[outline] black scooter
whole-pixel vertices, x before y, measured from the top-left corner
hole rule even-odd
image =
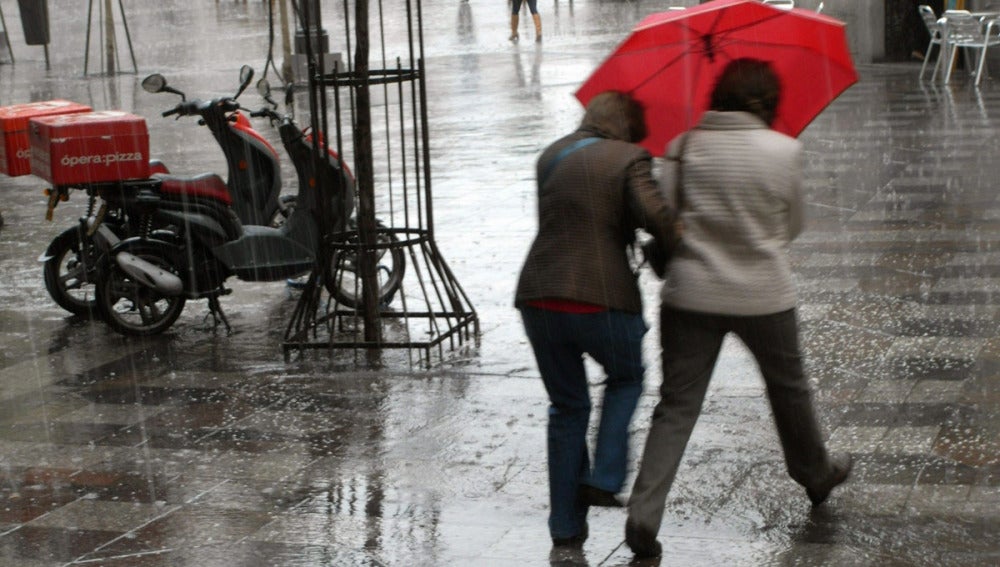
[[[217,298],[232,291],[223,286],[231,275],[246,281],[278,281],[308,273],[317,265],[319,206],[329,207],[323,216],[333,222],[327,233],[348,233],[354,206],[353,180],[342,167],[335,153],[331,151],[319,166],[326,168],[322,173],[316,170],[311,139],[287,116],[281,116],[268,107],[251,115],[266,116],[277,122],[281,140],[297,172],[298,190],[290,216],[280,227],[244,225],[230,208],[211,200],[191,201],[181,208],[151,190],[134,201],[135,212],[157,225],[176,227],[174,232],[140,236],[122,240],[110,249],[106,270],[102,269],[97,285],[97,304],[106,322],[117,331],[129,335],[153,335],[167,330],[179,316],[187,299],[208,298],[210,313],[230,327]],[[387,246],[379,261],[381,274],[380,301],[386,305],[401,285],[405,268],[404,255],[398,247]],[[361,298],[340,285],[340,275],[352,271],[356,263],[350,253],[335,253],[328,263],[331,272],[326,279],[329,291],[340,303],[356,308]],[[328,185],[317,190],[317,179],[327,180]],[[270,87],[263,80],[260,86],[266,97]]]
[[[182,99],[173,109],[163,112],[164,116],[197,116],[200,123],[208,127],[223,151],[227,164],[227,178],[223,187],[219,187],[214,176],[199,176],[199,183],[190,183],[190,178],[173,176],[161,161],[151,160],[151,175],[165,182],[160,189],[166,198],[187,199],[187,192],[202,193],[217,192],[220,199],[227,200],[243,224],[279,225],[286,219],[294,202],[294,195],[280,196],[282,186],[279,157],[276,151],[239,111],[237,100],[250,84],[254,75],[252,67],[244,65],[240,71],[240,84],[235,94],[206,101],[196,99],[187,100],[184,93],[167,85],[166,79],[161,74],[153,74],[143,80],[142,87],[149,93],[174,93]],[[84,187],[89,198],[87,210],[77,225],[67,229],[55,238],[40,257],[46,289],[57,304],[77,316],[90,317],[96,312],[95,290],[96,272],[102,251],[93,239],[94,227],[99,224],[108,227],[119,239],[139,234],[122,205],[130,196],[106,185]],[[69,197],[69,187],[54,188],[50,208]]]

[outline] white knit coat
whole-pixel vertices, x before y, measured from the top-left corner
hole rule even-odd
[[[681,243],[668,269],[661,295],[664,304],[678,309],[715,314],[748,316],[777,313],[795,307],[797,299],[787,247],[803,228],[803,204],[801,190],[802,144],[795,139],[770,129],[764,122],[750,112],[705,112],[696,128],[674,140],[669,147],[660,180],[662,188],[679,206],[683,230]],[[681,195],[676,192],[676,158],[685,135],[689,138],[684,148]]]

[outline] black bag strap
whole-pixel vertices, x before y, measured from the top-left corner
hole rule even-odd
[[[598,137],[588,137],[576,141],[563,148],[547,166],[537,182],[539,186],[543,185],[555,168],[558,163],[567,156],[577,150],[603,139]]]
[[[675,173],[676,209],[678,216],[683,206],[684,195],[683,186],[683,160],[687,145],[692,131],[689,131],[684,134],[680,142],[677,155],[675,159],[677,163]]]

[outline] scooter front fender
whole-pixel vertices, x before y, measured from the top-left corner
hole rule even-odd
[[[47,262],[55,258],[57,243],[58,239],[54,239],[47,248],[37,259],[38,262],[43,263]]]
[[[92,236],[88,236],[82,233],[81,240],[92,238],[102,251],[108,250],[121,240],[106,224],[100,224]],[[50,242],[50,243],[45,251],[38,258],[39,262],[44,263],[53,259],[61,250],[62,244],[59,237]],[[79,225],[73,230],[84,230]]]

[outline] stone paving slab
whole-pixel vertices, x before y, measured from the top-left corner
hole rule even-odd
[[[232,336],[204,327],[204,302],[193,302],[170,334],[141,341],[122,339],[100,323],[68,319],[43,290],[37,256],[83,209],[79,199],[60,205],[54,223],[45,223],[38,179],[1,177],[0,298],[0,566],[35,566],[618,565],[630,564],[620,510],[594,510],[590,538],[580,553],[552,553],[545,526],[547,503],[544,435],[547,401],[511,302],[516,275],[534,232],[533,161],[544,144],[574,127],[581,113],[571,93],[636,21],[669,3],[543,2],[544,44],[508,44],[504,4],[432,0],[424,3],[436,219],[440,247],[481,317],[479,345],[454,352],[428,372],[401,353],[387,353],[380,370],[369,370],[351,353],[314,353],[284,361],[279,344],[297,293],[280,284],[235,283],[224,303],[235,328]],[[949,87],[918,83],[916,64],[863,66],[860,80],[804,131],[809,229],[791,248],[801,295],[804,349],[830,446],[855,454],[853,478],[817,512],[787,477],[757,371],[740,343],[728,340],[668,505],[663,528],[664,565],[997,565],[1000,561],[1000,360],[998,266],[1000,204],[997,198],[1000,96],[995,79],[975,90],[962,78]],[[45,72],[40,51],[17,46],[17,23],[8,10],[18,65],[0,65],[0,104],[59,97],[143,114],[150,125],[153,151],[185,172],[220,171],[221,157],[207,133],[189,123],[161,119],[164,101],[141,91],[136,80],[155,70],[202,97],[229,92],[241,63],[261,64],[267,42],[263,2],[144,0],[126,3],[141,73],[85,78],[82,73],[83,7],[70,0],[50,0],[54,25],[53,71]],[[647,336],[648,381],[634,424],[633,448],[642,447],[659,380],[656,326]],[[655,322],[655,281],[642,278],[649,322]],[[591,364],[595,393],[601,378]],[[332,35],[337,17],[326,14]]]

